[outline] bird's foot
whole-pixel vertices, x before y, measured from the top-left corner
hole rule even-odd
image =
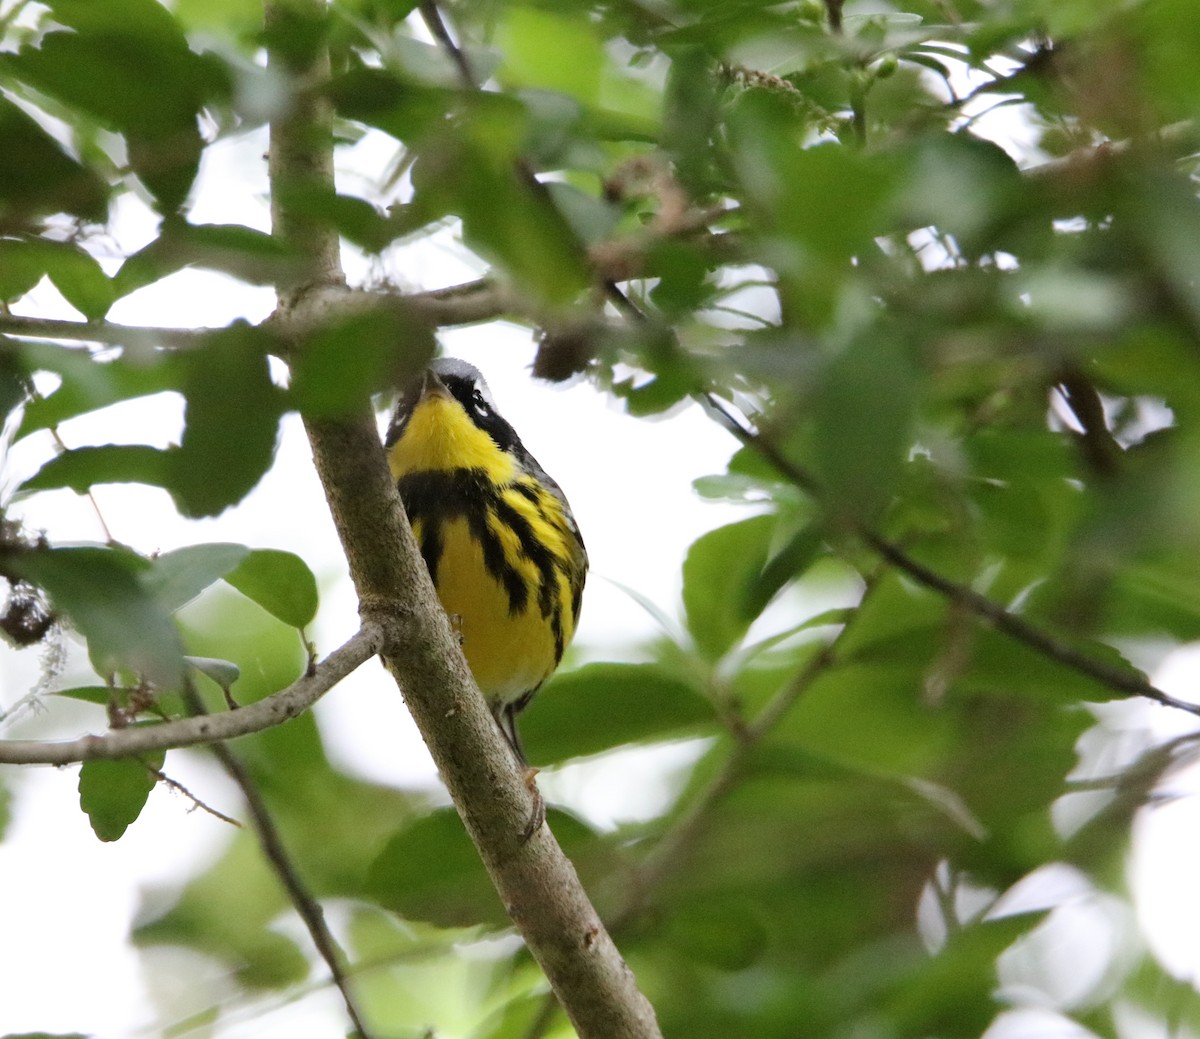
[[[526,766],[524,773],[524,781],[527,789],[533,799],[533,808],[521,836],[521,843],[527,843],[544,823],[546,818],[546,804],[536,784],[536,777],[539,771],[537,768]]]

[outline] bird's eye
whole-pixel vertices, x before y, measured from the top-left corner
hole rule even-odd
[[[488,414],[490,409],[480,390],[475,390],[472,396],[472,403],[475,409],[479,414],[484,415]]]

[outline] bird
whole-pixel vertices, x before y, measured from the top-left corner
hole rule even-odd
[[[438,358],[401,392],[384,438],[388,464],[439,599],[458,632],[466,661],[534,796],[534,810],[525,833],[527,839],[545,820],[545,808],[518,732],[517,716],[558,666],[578,624],[588,564],[586,549],[566,496],[524,446],[512,425],[501,414],[479,369],[457,358]]]

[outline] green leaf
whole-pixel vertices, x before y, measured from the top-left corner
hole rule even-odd
[[[508,923],[477,852],[456,813],[451,809],[439,809],[409,825],[392,837],[370,866],[365,887],[367,895],[407,919],[428,921],[442,927],[457,927],[487,924],[495,929]]]
[[[683,568],[683,597],[688,629],[702,654],[710,660],[719,659],[742,638],[754,618],[747,615],[745,605],[753,600],[750,591],[766,564],[776,523],[773,517],[764,515],[734,523],[705,534],[690,546]]]
[[[753,92],[742,97],[730,113],[729,126],[736,144],[734,155],[748,200],[759,210],[761,226],[786,237],[825,260],[840,260],[868,247],[873,236],[887,229],[885,207],[896,172],[887,156],[871,154],[825,142],[806,148],[800,146],[802,126],[791,103],[781,95]],[[820,200],[820,204],[797,205],[799,199]]]
[[[475,94],[457,132],[438,136],[423,149],[418,164],[413,168],[414,203],[427,212],[456,214],[462,218],[464,241],[482,257],[500,266],[525,290],[549,304],[567,304],[592,283],[584,251],[566,219],[543,186],[532,179],[522,164],[527,112],[508,97],[492,94]]]
[[[445,115],[455,95],[453,90],[403,81],[385,70],[358,67],[334,78],[328,88],[328,94],[341,115],[375,127],[406,143],[414,143],[444,125]]]
[[[72,30],[46,33],[38,39],[38,46],[26,46],[7,58],[14,75],[69,106],[87,112],[126,137],[130,166],[156,198],[162,212],[173,213],[182,206],[196,174],[203,145],[198,124],[199,109],[214,95],[227,95],[229,87],[218,67],[192,51],[180,27],[166,9],[152,0],[113,0],[100,5],[81,0],[49,0],[56,21]],[[146,104],[146,85],[153,84],[154,104]]]
[[[122,666],[163,688],[177,688],[184,673],[180,637],[167,613],[140,579],[148,565],[147,561],[127,551],[104,548],[74,547],[70,548],[43,548],[17,553],[0,554],[0,568],[45,589],[56,610],[64,614],[88,641],[90,655],[100,673]]]
[[[292,553],[280,550],[254,549],[230,572],[224,575],[225,581],[280,620],[298,629],[306,627],[315,616],[318,604],[318,590],[315,576],[301,558]]]
[[[794,746],[863,774],[927,775],[952,745],[953,725],[948,715],[922,701],[922,671],[926,661],[916,646],[910,659],[888,664],[846,664],[826,670],[804,691],[779,728],[778,735]]]
[[[869,517],[888,501],[906,456],[917,400],[918,384],[914,367],[897,335],[877,334],[856,340],[826,367],[813,404],[815,451],[819,476],[835,507],[857,517]],[[852,415],[869,416],[869,420],[846,421]]]
[[[118,840],[140,814],[157,780],[154,772],[162,769],[166,752],[157,752],[138,759],[93,760],[84,762],[80,771],[78,787],[81,808],[88,816],[94,832],[101,841],[109,842]]]
[[[146,445],[111,445],[106,445],[71,449],[51,458],[41,469],[22,484],[21,489],[25,491],[36,491],[68,487],[80,494],[86,493],[93,485],[135,482],[163,486],[167,481],[169,453]]]
[[[540,762],[560,761],[610,750],[621,745],[694,734],[696,730],[714,720],[713,708],[685,679],[656,664],[594,663],[554,676],[539,693],[520,721],[521,734],[533,757]]]
[[[42,343],[23,343],[18,357],[27,372],[48,371],[59,375],[63,382],[53,391],[28,403],[15,439],[20,439],[42,429],[54,427],[70,418],[126,400],[177,389],[181,386],[183,375],[181,357],[177,354],[149,350],[102,361],[94,359],[87,350]]]
[[[20,361],[18,350],[15,343],[0,336],[0,428],[6,426],[9,415],[26,400],[29,386],[28,378]]]
[[[29,1032],[25,1033],[8,1033],[1,1039],[91,1039],[91,1037],[82,1033],[59,1033],[37,1032]]]
[[[785,584],[803,574],[817,558],[825,545],[826,531],[824,524],[818,523],[807,525],[798,530],[786,544],[771,556],[756,579],[749,587],[743,603],[743,615],[750,618],[758,617]]]
[[[306,416],[327,417],[343,415],[357,407],[370,395],[406,385],[424,368],[435,352],[436,344],[427,323],[417,320],[396,306],[381,307],[317,331],[296,354],[292,368],[290,398],[293,405]]]
[[[507,84],[561,92],[586,104],[597,104],[607,58],[603,46],[592,26],[587,21],[532,7],[512,6],[507,8],[499,30],[498,43],[505,56],[499,75]]]
[[[113,284],[94,257],[80,247],[71,243],[57,243],[42,241],[39,245],[46,274],[65,299],[89,320],[101,320],[117,298]]]
[[[746,970],[762,957],[767,946],[768,930],[757,916],[756,908],[750,900],[739,895],[723,898],[710,897],[706,901],[703,912],[686,911],[673,913],[666,922],[663,940],[689,958],[727,972]]]
[[[263,232],[239,225],[205,224],[195,225],[175,219],[164,222],[160,236],[126,259],[113,279],[114,291],[118,296],[124,296],[185,268],[194,267],[216,270],[254,285],[272,285],[291,276],[296,270],[296,258],[279,240]]]
[[[38,125],[36,121],[6,98],[0,96],[0,228],[21,227],[36,217],[57,212],[65,212],[88,220],[103,221],[107,210],[108,186],[101,177],[68,155],[57,141]]]
[[[367,896],[411,921],[428,921],[440,927],[484,926],[496,930],[510,925],[475,848],[455,810],[445,807],[418,819],[394,834],[371,864],[365,886]],[[547,820],[562,847],[578,868],[596,858],[597,838],[593,831],[569,814],[551,808]]]
[[[143,583],[157,598],[165,610],[172,613],[199,595],[202,591],[227,574],[245,560],[251,551],[247,546],[233,543],[209,543],[189,546],[158,555],[152,560],[150,569],[143,578]]]
[[[83,686],[53,691],[53,695],[76,700],[100,706],[105,706],[113,699],[114,695],[127,699],[129,694],[133,691],[131,687],[100,685],[98,686]]]
[[[283,396],[271,381],[265,350],[270,346],[267,336],[245,324],[238,324],[213,334],[201,349],[185,354],[183,391],[187,399],[184,430],[179,450],[172,453],[168,481],[182,514],[194,518],[217,515],[243,498],[255,486],[273,461]]]
[[[884,1019],[888,1022],[890,1034],[911,1036],[936,1035],[969,1037],[983,1034],[1002,1005],[997,997],[996,962],[998,956],[1045,917],[1044,910],[985,920],[957,931],[938,955],[914,963],[913,968],[895,983],[883,1004]]]

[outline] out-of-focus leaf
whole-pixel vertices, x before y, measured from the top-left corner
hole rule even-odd
[[[95,834],[101,841],[110,842],[119,839],[140,814],[157,780],[154,773],[162,768],[165,752],[145,754],[141,759],[92,760],[84,762],[81,768],[78,786],[81,808],[87,814]]]
[[[1028,209],[1030,202],[1015,163],[999,145],[964,133],[939,136],[922,141],[912,157],[912,165],[907,171],[907,183],[895,203],[901,210],[902,227],[934,226],[955,237],[955,241],[967,252],[975,254],[997,224],[1009,219],[1013,208],[1023,203]]]
[[[98,484],[137,482],[161,486],[166,485],[168,470],[168,452],[145,445],[110,445],[75,448],[53,457],[36,473],[21,485],[22,490],[35,491],[67,487],[81,494]]]
[[[131,166],[168,214],[181,208],[198,169],[203,142],[198,128],[198,113],[209,95],[227,89],[214,76],[214,67],[194,53],[168,10],[150,0],[116,0],[99,6],[78,0],[50,0],[56,20],[74,30],[51,32],[6,58],[14,75],[70,106],[78,107],[125,135]],[[146,104],[145,86],[153,82],[155,104]]]
[[[1129,695],[1119,691],[1009,637],[990,629],[982,629],[970,641],[970,661],[956,683],[966,689],[1019,695],[1062,705],[1125,699]],[[1088,656],[1099,664],[1132,674],[1137,670],[1114,648],[1095,643],[1091,644],[1072,644],[1072,648]]]
[[[274,458],[283,395],[271,382],[265,350],[269,344],[261,332],[245,325],[234,325],[213,334],[201,349],[190,352],[183,359],[185,370],[183,391],[188,400],[180,448],[170,455],[169,483],[180,510],[189,517],[214,516],[241,500],[258,482]]]
[[[896,173],[884,159],[826,142],[806,149],[799,144],[804,129],[790,103],[780,95],[755,92],[743,96],[730,114],[729,123],[736,145],[735,156],[748,198],[763,214],[762,226],[791,239],[825,259],[852,255],[886,227],[884,204]]]
[[[315,417],[339,416],[361,404],[369,395],[404,386],[423,369],[434,353],[436,345],[428,325],[415,319],[398,307],[380,305],[380,307],[319,331],[306,342],[295,358],[290,389],[291,401],[302,414]]]
[[[507,920],[477,853],[456,813],[449,809],[440,809],[414,822],[393,836],[371,865],[365,887],[370,897],[408,919],[428,921],[444,927],[460,927],[487,924],[494,928],[505,926]]]
[[[888,500],[909,447],[909,437],[917,402],[918,384],[915,371],[902,343],[882,337],[857,340],[835,357],[825,370],[812,405],[815,424],[815,453],[821,481],[835,507],[857,517],[869,517]],[[871,416],[868,421],[846,421],[850,415]]]
[[[327,91],[340,114],[376,127],[406,143],[413,143],[443,124],[453,96],[452,90],[404,82],[382,70],[359,67],[333,79]]]
[[[504,80],[515,85],[557,91],[593,105],[598,101],[602,73],[607,62],[605,51],[589,23],[536,8],[515,6],[507,9],[500,30],[499,44],[506,58],[500,73]]]
[[[413,168],[414,204],[428,217],[452,213],[462,219],[464,241],[484,258],[497,264],[526,289],[548,304],[568,304],[591,283],[583,247],[548,191],[530,175],[521,155],[528,117],[524,108],[509,97],[483,93],[474,95],[455,132],[430,137]]]
[[[293,553],[279,550],[258,549],[249,551],[237,566],[223,575],[226,582],[286,624],[302,629],[312,621],[318,607],[318,592],[316,578],[305,562]]]
[[[953,744],[953,724],[946,714],[922,702],[920,681],[927,658],[915,647],[910,661],[870,666],[845,665],[827,670],[803,692],[778,729],[780,736],[813,754],[827,757],[846,767],[864,772],[927,775]]]
[[[744,607],[749,602],[748,591],[761,574],[767,560],[776,524],[772,516],[756,516],[712,531],[698,539],[689,549],[683,568],[683,597],[689,631],[701,652],[711,661],[720,658],[744,635],[754,617],[747,615]]]
[[[392,213],[385,213],[364,199],[345,194],[336,193],[325,186],[308,183],[290,184],[284,181],[277,192],[281,203],[296,216],[303,216],[336,229],[341,236],[369,252],[378,254],[405,232]]]
[[[166,611],[174,612],[199,595],[202,591],[227,574],[245,560],[251,551],[247,546],[233,543],[210,543],[188,546],[158,555],[152,559],[150,568],[143,578],[143,583],[158,599]]]
[[[369,898],[411,920],[428,921],[444,928],[483,925],[494,929],[510,924],[475,849],[454,809],[437,809],[396,833],[371,864],[365,888]],[[573,816],[551,808],[546,819],[563,848],[576,864],[585,863],[598,840],[593,832]]]
[[[593,663],[555,676],[538,694],[530,708],[521,715],[521,734],[533,758],[543,763],[603,752],[628,743],[643,742],[691,733],[714,719],[713,708],[684,678],[654,664]]]
[[[766,945],[766,929],[758,918],[755,905],[735,896],[727,898],[714,898],[709,900],[703,913],[687,912],[671,914],[664,929],[663,940],[691,959],[726,972],[747,970],[758,960]]]
[[[894,1035],[942,1035],[966,1038],[980,1035],[987,1027],[998,1010],[995,967],[997,956],[1044,918],[1044,913],[1036,912],[985,920],[957,931],[938,955],[913,965],[914,969],[901,978],[883,1002],[882,1017]]]
[[[153,283],[184,268],[195,267],[219,271],[253,285],[273,285],[285,279],[296,270],[296,259],[278,239],[257,230],[239,225],[209,224],[193,225],[178,219],[164,221],[160,236],[127,258],[112,280],[116,296],[123,296]]]
[[[803,574],[817,557],[824,545],[826,533],[822,524],[811,524],[803,527],[776,552],[767,561],[756,581],[748,588],[744,603],[744,614],[749,617],[757,617],[786,583]]]
[[[177,688],[184,671],[179,635],[167,613],[140,581],[149,563],[131,553],[107,548],[80,547],[32,550],[0,557],[3,568],[46,590],[56,610],[65,615],[87,640],[95,666],[103,672],[122,666],[163,688]]]
[[[30,237],[18,238],[0,239],[0,299],[11,301],[22,295],[35,285],[42,276],[47,276],[64,297],[89,320],[98,320],[104,317],[116,297],[112,283],[94,257],[78,245]]]
[[[0,428],[6,425],[9,415],[27,399],[29,386],[28,378],[19,360],[16,344],[0,336]]]
[[[718,106],[712,53],[699,46],[673,48],[665,92],[662,143],[663,150],[670,155],[683,183],[695,193],[710,181],[712,159],[710,144],[715,131]]]
[[[300,982],[308,974],[309,962],[293,940],[271,929],[268,924],[287,907],[276,877],[263,865],[261,851],[252,838],[239,836],[216,866],[194,880],[181,899],[164,916],[160,906],[154,918],[139,924],[132,937],[139,947],[161,943],[193,948],[216,957],[228,957],[239,983],[253,989],[272,989]],[[228,911],[214,914],[215,906]]]
[[[97,221],[104,219],[107,206],[108,186],[101,177],[68,155],[61,145],[32,118],[6,98],[0,98],[0,229],[22,229],[30,220],[49,213],[62,212]]]
[[[167,214],[179,209],[189,192],[203,146],[197,119],[204,104],[229,97],[230,88],[222,66],[194,52],[172,12],[151,0],[117,0],[97,6],[86,0],[49,0],[56,20],[74,32],[47,34],[37,49],[25,48],[19,55],[19,68],[43,90],[93,113],[126,136],[131,166]],[[145,85],[153,82],[155,104],[145,104]]]
[[[61,376],[63,382],[53,391],[28,403],[16,436],[18,440],[41,429],[50,428],[75,416],[125,400],[180,388],[183,373],[180,355],[157,352],[136,359],[126,356],[98,362],[85,350],[42,343],[23,343],[20,349],[21,363],[30,374],[37,371],[51,371]]]

